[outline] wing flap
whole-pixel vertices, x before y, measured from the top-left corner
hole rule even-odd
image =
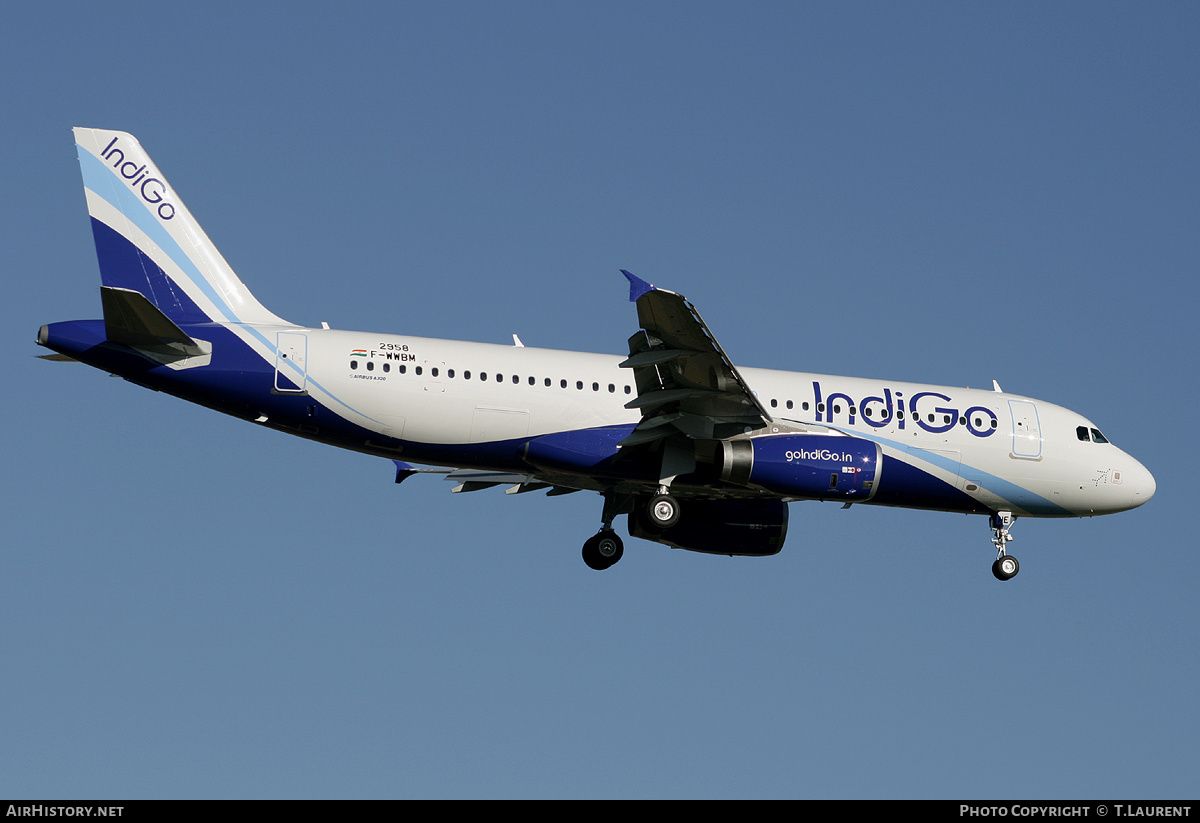
[[[656,350],[646,351],[632,356],[618,364],[622,368],[635,368],[669,362],[680,358],[698,355],[703,352],[673,349],[660,349]]]

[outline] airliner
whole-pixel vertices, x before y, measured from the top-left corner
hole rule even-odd
[[[53,351],[46,359],[79,361],[133,382],[275,430],[394,461],[397,484],[419,473],[443,473],[460,493],[502,486],[511,494],[543,490],[550,496],[590,490],[603,498],[599,530],[582,545],[583,561],[601,571],[619,562],[625,548],[612,523],[626,514],[629,535],[675,548],[734,556],[768,556],[780,552],[787,534],[789,502],[814,500],[985,515],[995,550],[994,577],[1008,581],[1020,568],[1008,548],[1016,518],[1087,517],[1134,509],[1155,495],[1156,481],[1144,466],[1109,441],[1091,421],[1066,408],[1003,391],[995,380],[990,390],[736,367],[689,300],[624,271],[639,321],[623,356],[540,349],[521,344],[489,344],[299,326],[270,313],[246,288],[135,138],[124,132],[77,127],[74,132],[101,275],[102,318],[42,325],[36,343]]]

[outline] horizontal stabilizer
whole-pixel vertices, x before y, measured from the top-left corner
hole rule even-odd
[[[164,354],[174,354],[180,357],[195,357],[211,353],[211,348],[189,336],[141,293],[133,290],[106,286],[101,288],[101,294],[106,336],[110,342],[126,345],[136,349]]]

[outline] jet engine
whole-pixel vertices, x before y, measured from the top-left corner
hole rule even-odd
[[[871,441],[849,436],[805,434],[782,434],[755,437],[741,440],[721,441],[720,476],[722,480],[738,485],[763,489],[786,497],[856,502],[870,500],[877,490],[881,457],[880,447]]]

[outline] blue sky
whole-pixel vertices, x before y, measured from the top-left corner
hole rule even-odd
[[[35,797],[1196,797],[1200,770],[1195,536],[1187,525],[1200,251],[1200,61],[1195,46],[1200,14],[1191,4],[764,3],[134,4],[14,4],[0,33],[4,212],[5,456],[0,473],[7,537],[0,559],[0,795]],[[394,487],[390,463],[267,432],[75,365],[40,362],[33,338],[40,323],[99,316],[98,276],[70,129],[78,124],[134,132],[259,300],[293,322],[432,336],[620,353],[637,322],[620,268],[687,295],[738,364],[1006,389],[1081,411],[1157,476],[1158,496],[1138,511],[1093,520],[1020,520],[1012,547],[1023,572],[1007,585],[992,579],[990,533],[981,517],[794,503],[785,551],[769,559],[707,557],[628,539],[622,564],[600,575],[582,565],[578,547],[599,525],[599,497],[449,493],[450,483],[423,476]]]

